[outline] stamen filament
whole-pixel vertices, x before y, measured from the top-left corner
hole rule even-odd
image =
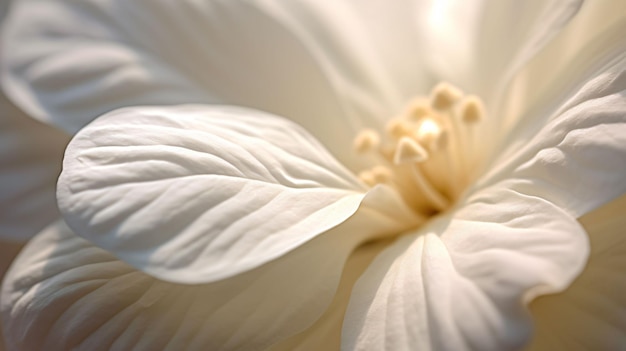
[[[418,165],[414,165],[411,169],[411,174],[416,186],[426,198],[433,206],[437,211],[442,211],[449,207],[450,203],[448,199],[447,199],[436,189],[433,186],[430,182],[426,180],[423,174],[420,170]]]
[[[482,101],[476,96],[463,94],[461,90],[447,83],[441,83],[432,90],[429,97],[419,97],[411,101],[400,116],[390,120],[381,134],[372,130],[365,130],[358,134],[354,141],[354,150],[360,154],[366,153],[378,161],[378,165],[360,173],[359,178],[367,185],[386,184],[398,190],[408,205],[422,216],[432,215],[432,211],[443,211],[451,206],[452,201],[458,197],[475,170],[475,150],[481,145],[477,143],[475,125],[485,119],[486,115]]]

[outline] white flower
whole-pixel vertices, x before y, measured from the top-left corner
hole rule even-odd
[[[563,291],[583,269],[589,249],[585,231],[577,219],[626,192],[626,130],[624,4],[607,1],[581,5],[579,1],[506,2],[502,1],[424,2],[345,1],[322,4],[318,1],[85,1],[81,2],[21,0],[11,10],[3,39],[6,92],[31,115],[77,134],[67,149],[57,197],[65,220],[80,239],[60,222],[34,238],[15,264],[3,289],[2,312],[9,346],[17,350],[62,349],[253,349],[307,345],[313,348],[328,335],[337,336],[345,309],[341,343],[345,349],[503,350],[520,348],[530,339],[532,323],[525,305],[538,295]]]

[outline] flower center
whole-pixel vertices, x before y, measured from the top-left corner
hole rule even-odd
[[[386,184],[396,189],[403,197],[407,204],[420,214],[432,215],[445,210],[451,206],[468,184],[476,167],[475,156],[476,143],[475,130],[477,124],[485,118],[484,104],[477,96],[463,94],[461,90],[447,83],[440,83],[432,91],[429,97],[416,97],[399,116],[390,120],[387,124],[384,133],[369,129],[362,130],[354,140],[354,148],[357,153],[376,157],[377,165],[360,173],[359,178],[368,185]]]

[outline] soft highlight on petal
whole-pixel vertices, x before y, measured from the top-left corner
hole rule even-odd
[[[472,198],[455,213],[443,216],[431,222],[414,234],[405,235],[383,252],[371,265],[354,287],[343,328],[343,348],[353,350],[473,350],[488,351],[517,350],[529,340],[532,326],[525,304],[536,295],[564,290],[583,267],[588,251],[585,233],[576,220],[555,206],[539,198],[510,190],[507,183],[487,190]]]
[[[367,244],[355,249],[346,263],[342,277],[333,301],[328,307],[324,314],[318,319],[314,325],[302,332],[280,342],[272,346],[268,351],[300,351],[339,350],[341,343],[341,329],[345,312],[349,302],[350,294],[355,283],[359,277],[376,256],[382,250],[389,244],[388,239]]]
[[[564,293],[539,297],[529,305],[535,325],[535,335],[527,351],[546,351],[564,349],[573,351],[596,350],[619,350],[626,345],[626,269],[626,218],[623,213],[626,206],[626,194],[584,216],[579,220],[589,234],[591,250],[589,260],[584,270]]]
[[[365,196],[366,188],[304,130],[291,122],[262,112],[233,107],[187,105],[174,107],[127,108],[103,116],[77,134],[68,147],[58,186],[58,202],[65,219],[74,231],[135,267],[168,281],[190,283],[210,282],[235,275],[263,264],[280,256],[343,222],[356,212]],[[387,197],[387,201],[373,206],[392,213],[388,216],[399,226],[405,225],[396,208],[403,206],[400,200]]]
[[[488,105],[493,106],[516,73],[560,31],[576,14],[583,0],[518,1],[514,0],[433,0],[420,2],[420,20],[416,22],[425,44],[423,52],[427,59],[429,68],[438,79],[449,81],[467,91],[472,91],[487,100]]]
[[[309,327],[321,316],[333,299],[346,261],[354,248],[352,241],[336,232],[314,239],[299,249],[255,270],[216,283],[193,285],[175,284],[161,281],[135,269],[72,233],[63,223],[57,223],[38,235],[28,244],[11,269],[3,287],[1,299],[2,321],[9,348],[13,351],[82,350],[134,350],[138,351],[167,350],[261,350]],[[349,229],[356,237],[360,229],[367,230],[366,224]]]
[[[337,1],[330,3],[308,0],[284,2],[279,0],[219,1],[203,2],[188,0],[172,2],[165,0],[115,0],[55,1],[21,0],[16,2],[7,20],[7,29],[3,39],[3,84],[14,100],[31,114],[73,133],[101,114],[126,106],[196,103],[232,104],[263,110],[295,120],[325,144],[343,163],[356,168],[358,162],[350,157],[350,138],[363,127],[379,127],[418,91],[425,91],[431,83],[426,80],[420,64],[420,48],[415,29],[415,0],[403,0],[390,7],[385,0],[363,2]]]
[[[507,147],[493,164],[489,172],[473,188],[479,189],[505,178],[519,179],[518,186],[563,208],[573,216],[578,217],[608,202],[626,191],[624,176],[626,172],[626,53],[611,51],[612,55],[595,62],[587,62],[582,79],[563,89],[558,98],[546,105],[539,105],[522,118],[507,142]],[[626,44],[620,32],[621,41]]]

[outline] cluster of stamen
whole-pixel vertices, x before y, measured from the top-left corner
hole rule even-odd
[[[470,165],[466,157],[475,141],[473,127],[486,117],[482,101],[476,96],[463,94],[460,89],[446,83],[441,83],[434,88],[429,97],[419,97],[412,101],[399,117],[391,119],[387,124],[383,134],[371,129],[362,130],[354,140],[354,148],[357,153],[365,155],[373,155],[378,158],[378,165],[359,173],[359,178],[368,185],[385,184],[396,188],[410,206],[420,212],[430,214],[446,210],[466,185]]]

